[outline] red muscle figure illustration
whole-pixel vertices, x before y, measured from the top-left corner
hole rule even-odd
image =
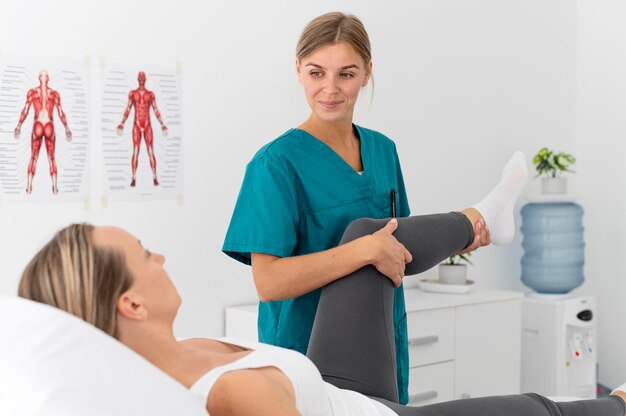
[[[50,169],[50,173],[52,180],[52,193],[58,194],[57,181],[57,168],[55,160],[55,143],[56,139],[53,118],[53,112],[56,107],[61,121],[65,127],[67,141],[71,141],[72,134],[68,126],[66,118],[61,106],[60,97],[59,93],[48,86],[49,77],[47,71],[42,70],[39,75],[40,85],[28,91],[27,96],[26,103],[22,111],[16,128],[14,134],[15,140],[19,139],[21,131],[21,127],[29,112],[31,105],[34,110],[34,122],[31,137],[31,157],[28,169],[28,183],[26,193],[31,195],[33,178],[35,174],[38,157],[43,140],[45,143]]]
[[[152,107],[156,117],[160,123],[163,136],[167,136],[168,130],[162,119],[156,104],[155,94],[145,88],[146,76],[142,70],[138,75],[139,87],[129,93],[128,103],[121,122],[117,127],[117,133],[122,136],[124,124],[130,113],[132,107],[135,106],[135,116],[133,126],[133,131],[132,180],[130,186],[135,188],[136,182],[136,173],[138,162],[138,156],[142,134],[145,140],[153,175],[153,181],[155,186],[159,185],[156,172],[156,160],[153,148],[153,132],[150,119],[150,107]]]

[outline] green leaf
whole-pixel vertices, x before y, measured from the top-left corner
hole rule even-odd
[[[575,172],[569,168],[577,160],[570,154],[561,151],[556,153],[546,147],[542,147],[533,158],[533,163],[537,172],[536,177],[543,175],[550,177],[557,177],[562,172]]]
[[[471,253],[464,253],[466,254],[458,255],[460,254],[455,254],[449,257],[444,263],[444,264],[455,265],[459,264],[463,261],[469,264],[473,265],[473,263],[468,259],[471,255]]]

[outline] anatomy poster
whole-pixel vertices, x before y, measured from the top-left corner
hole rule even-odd
[[[0,201],[25,202],[85,201],[89,196],[89,102],[90,68],[87,61],[78,61],[20,56],[5,56],[0,62]]]
[[[180,72],[177,68],[167,69],[158,69],[146,66],[129,67],[109,65],[101,63],[101,87],[102,101],[101,114],[104,199],[119,200],[174,199],[180,198],[182,194],[182,180],[183,158],[181,92]]]

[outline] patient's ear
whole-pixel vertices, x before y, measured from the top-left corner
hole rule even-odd
[[[147,318],[148,312],[144,305],[143,300],[139,295],[131,291],[127,291],[120,296],[117,303],[117,309],[119,314],[129,319],[136,320],[142,320]]]

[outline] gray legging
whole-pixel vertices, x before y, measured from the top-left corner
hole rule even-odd
[[[541,416],[624,416],[626,408],[623,400],[615,396],[595,400],[555,403],[537,394],[528,394],[479,398],[459,400],[419,407],[399,406],[396,376],[396,363],[393,321],[393,305],[394,289],[392,283],[372,266],[367,266],[324,287],[320,299],[307,353],[323,375],[324,380],[341,388],[357,391],[383,403],[400,415],[429,416]],[[472,225],[465,215],[456,212],[398,219],[399,224],[394,236],[412,253],[413,261],[406,266],[406,275],[420,273],[432,267],[451,255],[465,248],[472,242],[474,234]],[[350,224],[343,237],[341,244],[372,233],[383,227],[389,220],[360,219]]]

